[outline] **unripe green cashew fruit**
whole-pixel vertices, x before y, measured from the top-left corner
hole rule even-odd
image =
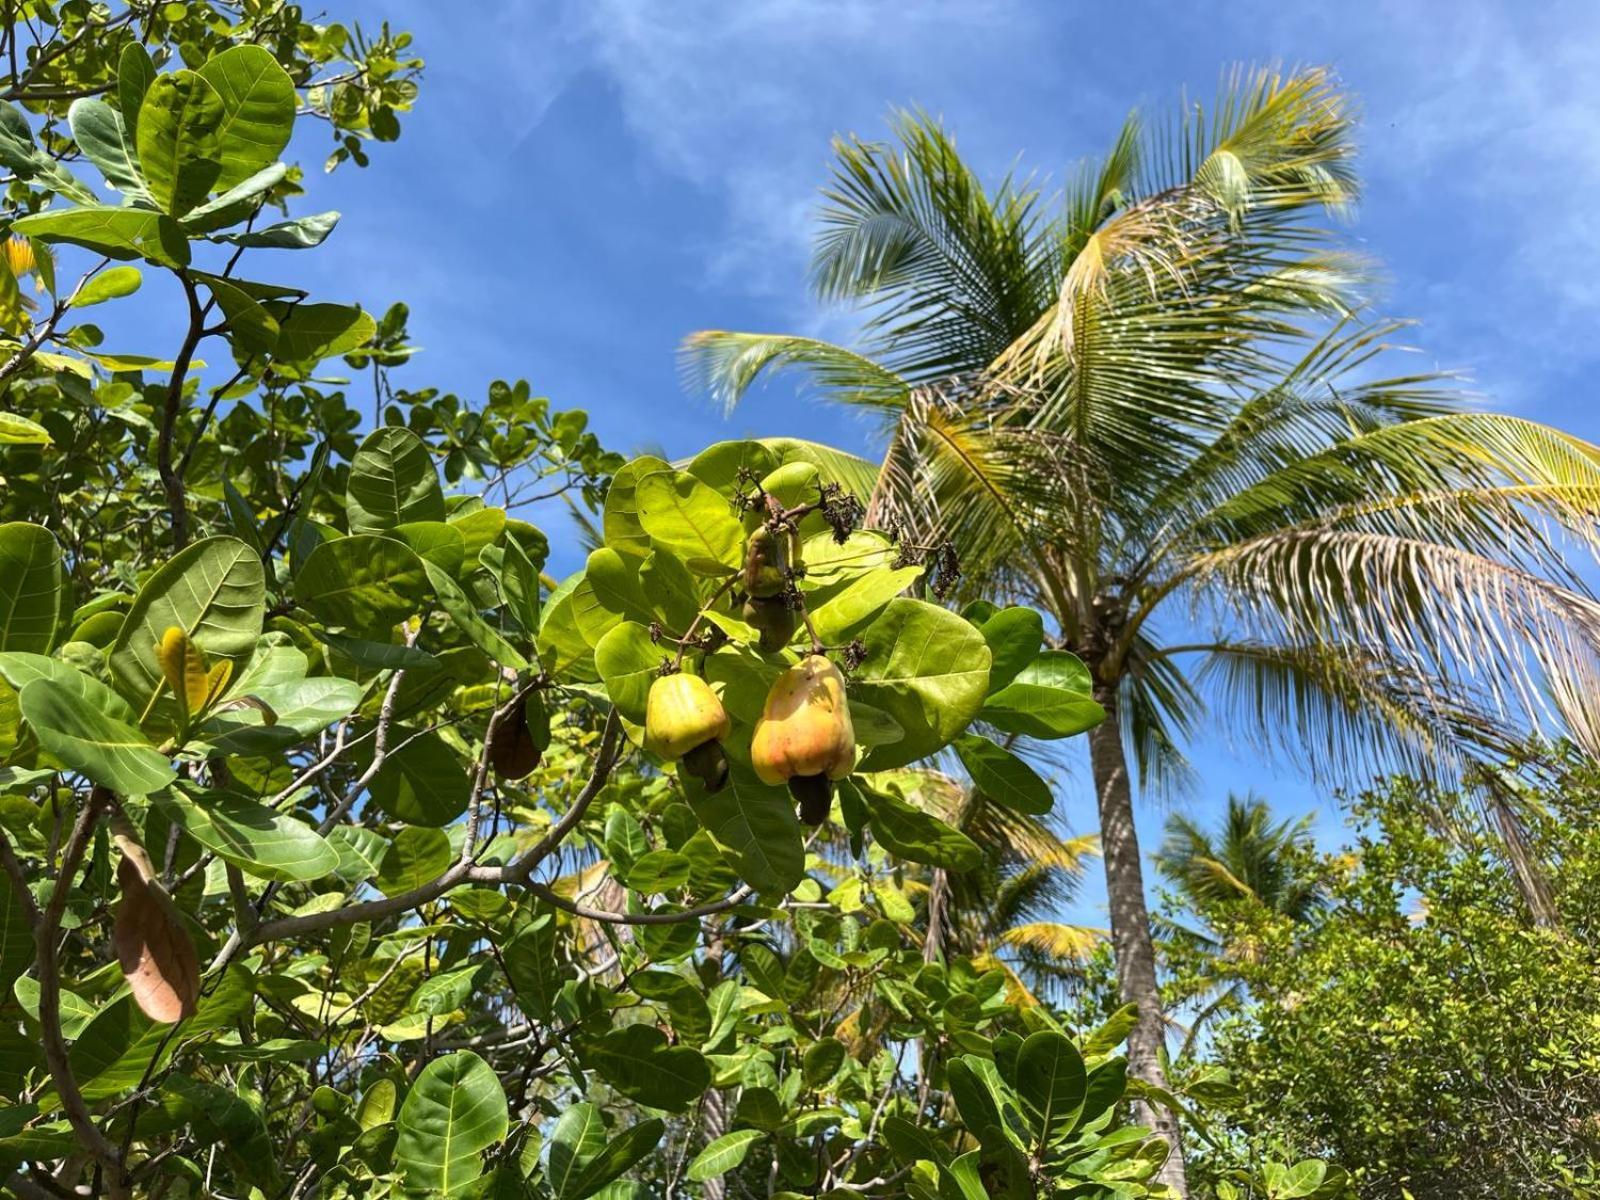
[[[797,537],[790,529],[775,530],[765,524],[751,533],[747,541],[743,574],[744,589],[750,597],[760,599],[776,597],[787,589],[791,572],[801,566],[801,556]]]
[[[855,765],[855,737],[845,692],[845,681],[835,665],[823,655],[812,654],[780,676],[770,689],[750,747],[752,764],[760,780],[771,785],[785,783],[800,805],[801,819],[814,826],[826,819],[831,804],[832,781],[849,776]]]
[[[681,761],[682,767],[701,780],[709,791],[716,792],[726,785],[729,765],[719,743],[729,732],[730,722],[721,703],[704,678],[684,673],[677,673],[659,678],[652,685],[647,700],[645,734],[646,748],[665,761]]]
[[[792,638],[800,623],[799,613],[789,605],[787,598],[781,595],[768,598],[749,597],[742,607],[740,615],[745,622],[759,631],[758,649],[766,653],[776,653],[784,648]]]

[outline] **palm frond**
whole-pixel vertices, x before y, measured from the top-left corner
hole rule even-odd
[[[705,330],[689,335],[680,349],[680,367],[687,385],[710,395],[730,412],[761,376],[781,368],[795,368],[807,376],[827,399],[889,411],[901,406],[910,388],[899,376],[867,357],[820,340],[787,335]]]

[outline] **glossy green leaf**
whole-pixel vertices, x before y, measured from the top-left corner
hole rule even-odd
[[[470,800],[471,785],[468,773],[456,755],[436,732],[412,733],[398,728],[394,733],[395,744],[368,786],[374,803],[386,814],[411,825],[441,827],[451,822],[465,811]]]
[[[639,481],[650,474],[671,470],[670,463],[652,456],[641,456],[628,462],[614,475],[606,496],[602,521],[605,544],[616,550],[642,558],[652,550],[652,542],[640,521],[636,492]]]
[[[165,686],[156,648],[168,628],[180,628],[214,662],[231,659],[239,670],[254,651],[264,622],[265,578],[260,557],[245,543],[233,537],[212,537],[191,544],[158,569],[141,588],[124,621],[108,660],[113,683],[144,718]]]
[[[685,774],[679,777],[689,803],[703,826],[724,846],[741,878],[759,892],[771,896],[782,896],[793,890],[804,874],[804,849],[801,828],[788,790],[763,784],[748,767],[732,761],[728,782],[718,793],[707,793],[698,780]]]
[[[991,650],[992,657],[989,688],[992,694],[1010,684],[1023,669],[1033,662],[1039,652],[1044,636],[1043,618],[1037,611],[1027,607],[1013,606],[998,610],[981,622],[980,629]]]
[[[871,748],[861,764],[862,770],[881,770],[906,765],[938,750],[966,728],[981,707],[987,690],[990,653],[981,633],[956,614],[927,602],[902,597],[893,600],[862,634],[867,656],[851,676],[851,694],[886,712],[904,730],[901,740]]]
[[[155,264],[171,268],[187,266],[190,260],[189,243],[181,227],[167,214],[140,209],[99,206],[83,206],[65,209],[53,209],[20,218],[12,224],[12,231],[50,243],[66,243],[80,246],[115,259],[125,261],[142,258]]]
[[[439,604],[471,642],[494,662],[518,670],[526,669],[530,665],[526,657],[483,617],[470,598],[448,573],[432,562],[422,559],[424,571]]]
[[[251,231],[217,235],[213,240],[247,248],[301,249],[314,248],[322,244],[338,224],[341,214],[334,210],[271,224]]]
[[[973,840],[947,823],[898,796],[874,789],[861,788],[868,807],[874,839],[888,851],[900,858],[957,872],[971,870],[982,861],[982,851]]]
[[[136,293],[142,285],[142,275],[138,268],[131,266],[120,266],[106,269],[93,277],[71,297],[72,308],[80,309]]]
[[[640,477],[633,493],[640,523],[653,542],[680,555],[692,570],[714,574],[730,570],[742,562],[745,534],[742,524],[732,512],[729,499],[687,473],[667,469]]]
[[[703,1054],[689,1047],[669,1045],[666,1035],[652,1025],[633,1024],[616,1029],[600,1038],[587,1052],[587,1063],[619,1093],[647,1106],[671,1112],[684,1112],[711,1084],[711,1070]]]
[[[595,648],[595,663],[611,700],[623,717],[637,725],[644,724],[649,690],[659,676],[663,661],[671,658],[662,645],[652,642],[645,626],[633,621],[625,621],[606,633]]]
[[[582,1168],[604,1149],[606,1142],[606,1129],[600,1108],[587,1102],[579,1102],[564,1109],[551,1135],[546,1170],[546,1179],[552,1189],[555,1200],[575,1200],[577,1193],[574,1189],[582,1173]]]
[[[181,70],[158,76],[146,92],[138,117],[135,136],[138,158],[149,195],[164,212],[180,217],[202,202],[220,180],[219,133],[225,114],[223,98],[208,80],[195,71]]]
[[[0,444],[49,445],[52,441],[50,434],[43,426],[29,419],[11,413],[0,413]]]
[[[396,1165],[406,1189],[448,1197],[464,1195],[483,1172],[483,1153],[504,1139],[509,1127],[507,1102],[497,1075],[482,1059],[470,1051],[458,1051],[430,1062],[407,1092],[397,1119],[398,1135],[394,1152]]]
[[[838,591],[812,612],[812,620],[819,636],[826,644],[839,644],[849,640],[877,616],[891,600],[909,588],[923,572],[923,568],[914,566],[896,569],[883,569],[867,572]]]
[[[415,522],[445,522],[446,510],[438,473],[428,449],[416,434],[402,427],[386,427],[374,431],[363,440],[351,463],[345,507],[351,533],[382,533],[403,524]]]
[[[376,332],[376,324],[371,316],[357,307],[323,303],[297,304],[292,307],[277,305],[280,334],[275,357],[279,370],[294,368],[309,369],[324,359],[346,353],[368,343]]]
[[[54,681],[38,678],[20,690],[21,712],[44,749],[67,767],[122,796],[138,796],[157,791],[172,781],[176,774],[167,758],[153,749],[140,731]]]
[[[289,168],[286,163],[271,164],[192,210],[181,219],[182,228],[191,233],[201,234],[220,229],[247,219],[257,212],[263,202],[262,194],[274,187],[286,177]]]
[[[224,791],[192,792],[184,788],[171,788],[159,794],[157,801],[191,837],[217,856],[256,877],[281,882],[315,880],[330,874],[339,866],[339,854],[311,826],[242,795]]]
[[[762,1130],[744,1129],[726,1134],[709,1143],[690,1163],[686,1172],[686,1178],[692,1182],[702,1182],[719,1178],[742,1164],[748,1155],[752,1145],[767,1135]]]
[[[1093,698],[1092,681],[1088,670],[1076,656],[1064,651],[1048,651],[1041,654],[1018,674],[1012,683],[987,698],[981,710],[982,720],[1004,731],[1044,739],[1056,739],[1076,735],[1094,727],[1104,719],[1104,710]]]
[[[257,45],[235,45],[205,62],[198,71],[220,97],[221,115],[216,135],[221,170],[216,182],[220,188],[230,188],[273,162],[288,144],[294,123],[297,100],[292,79],[269,50]]]
[[[453,856],[448,836],[442,829],[407,825],[397,834],[385,853],[374,883],[385,896],[394,896],[413,890],[441,875],[451,864]]]
[[[1053,796],[1049,786],[1027,763],[1007,749],[979,735],[967,734],[956,739],[954,746],[963,764],[979,789],[992,800],[1016,811],[1032,815],[1043,815],[1053,808]]]
[[[596,1195],[650,1154],[660,1142],[666,1131],[665,1123],[657,1117],[638,1122],[608,1143],[583,1166],[567,1190],[557,1194],[578,1200]]]
[[[83,97],[74,101],[68,109],[68,120],[74,140],[85,156],[97,167],[113,187],[132,198],[146,194],[138,166],[134,140],[116,108],[99,98]]]
[[[296,575],[295,590],[300,603],[325,623],[369,635],[385,632],[400,622],[424,610],[431,590],[423,562],[405,543],[375,535],[354,535],[318,544]]]
[[[54,535],[41,526],[25,522],[0,523],[0,650],[47,654],[54,643],[64,583],[61,548]]]
[[[1015,1071],[1015,1088],[1024,1114],[1041,1148],[1059,1141],[1071,1131],[1084,1103],[1087,1075],[1082,1057],[1069,1038],[1058,1032],[1047,1030],[1029,1035],[1018,1053]]]
[[[224,316],[228,334],[237,349],[248,355],[266,357],[276,350],[280,334],[279,322],[259,299],[237,281],[197,272],[194,276],[211,292]]]
[[[15,890],[9,873],[0,870],[0,996],[10,995],[14,985],[33,962],[35,954],[34,934],[21,898]]]
[[[677,851],[663,849],[650,851],[642,855],[626,870],[626,886],[630,889],[645,895],[670,892],[682,887],[688,882],[691,866],[689,860]]]
[[[115,91],[118,111],[125,123],[129,142],[133,143],[137,125],[137,118],[145,97],[157,74],[155,67],[149,53],[138,40],[131,40],[121,51],[118,61]]]

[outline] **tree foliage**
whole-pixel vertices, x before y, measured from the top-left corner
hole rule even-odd
[[[1329,905],[1299,915],[1197,895],[1195,909],[1220,933],[1228,976],[1242,986],[1190,1070],[1228,1104],[1224,1153],[1212,1160],[1211,1169],[1251,1154],[1320,1155],[1349,1167],[1360,1196],[1398,1200],[1584,1196],[1595,1191],[1600,1139],[1593,1117],[1600,1081],[1593,1031],[1600,1008],[1595,955],[1600,844],[1591,821],[1598,779],[1591,760],[1569,748],[1531,760],[1539,786],[1519,789],[1514,801],[1525,822],[1528,852],[1539,861],[1561,864],[1550,880],[1555,924],[1541,926],[1488,833],[1441,835],[1426,814],[1451,813],[1466,801],[1427,785],[1401,779],[1363,795],[1350,809],[1357,836],[1349,847],[1312,865],[1327,887]]]
[[[395,137],[419,67],[405,34],[305,22],[297,6],[268,2],[95,5],[36,1],[8,9],[5,44],[16,64],[0,107],[8,231],[0,499],[0,1184],[17,1195],[634,1197],[745,1185],[767,1196],[1153,1196],[1166,1143],[1129,1119],[1119,1047],[1132,1015],[1080,1032],[1017,992],[983,940],[929,939],[925,881],[980,868],[995,811],[1040,818],[1051,795],[1004,741],[1078,735],[1102,717],[1072,656],[1044,648],[1038,614],[981,604],[955,611],[921,549],[861,524],[875,466],[805,441],[722,441],[683,463],[617,456],[524,383],[493,383],[483,404],[390,382],[410,351],[402,305],[375,317],[296,287],[294,260],[333,233],[337,214],[295,215],[302,173],[282,160],[299,119],[333,126],[331,168]],[[86,311],[159,285],[180,318],[177,347],[110,353]],[[560,494],[599,534],[583,568],[559,582],[546,575],[550,538],[518,515],[522,501]],[[372,420],[357,408],[340,363],[371,376]],[[938,769],[955,745],[975,784]],[[682,696],[656,713],[652,700],[666,681]],[[780,755],[756,729],[781,718]],[[776,568],[751,545],[791,547]]]

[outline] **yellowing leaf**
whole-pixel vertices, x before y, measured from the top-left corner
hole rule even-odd
[[[225,660],[217,664],[217,669],[209,671],[204,651],[192,641],[182,628],[174,626],[167,629],[157,647],[157,656],[165,681],[190,715],[201,713],[213,697],[213,680],[217,682],[217,693],[225,686],[232,665]],[[218,670],[222,672],[220,679],[216,679]]]

